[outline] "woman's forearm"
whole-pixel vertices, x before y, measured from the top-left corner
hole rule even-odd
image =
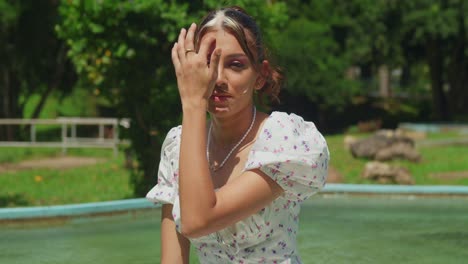
[[[186,238],[179,234],[176,230],[176,225],[173,218],[172,213],[173,206],[170,204],[163,204],[161,211],[161,253],[160,264],[189,264],[190,246],[190,241]]]
[[[211,209],[216,205],[216,197],[209,169],[206,153],[206,108],[202,107],[192,107],[189,109],[184,109],[183,113],[182,130],[179,165],[179,191],[181,214],[182,230],[183,234],[190,237],[197,230],[207,224],[207,220]]]

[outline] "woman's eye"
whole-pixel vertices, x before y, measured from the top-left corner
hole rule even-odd
[[[244,64],[240,63],[242,62],[235,61],[230,63],[230,67],[236,69],[240,69],[244,68]]]

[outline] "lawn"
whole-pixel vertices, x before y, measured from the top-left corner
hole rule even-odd
[[[417,185],[468,185],[468,177],[447,177],[443,178],[434,176],[440,173],[463,172],[468,175],[468,145],[457,144],[459,145],[435,146],[426,146],[418,147],[418,150],[421,154],[423,160],[419,163],[414,163],[406,161],[398,160],[389,163],[401,166],[408,168]],[[369,160],[353,158],[350,151],[346,150],[344,146],[344,134],[326,136],[331,155],[330,165],[337,169],[342,176],[345,183],[373,183],[360,178],[364,166]],[[448,133],[434,133],[428,134],[428,140],[452,139],[458,139],[464,136],[449,131]],[[367,137],[367,134],[361,134],[356,137]]]
[[[95,157],[98,163],[89,165],[62,169],[36,168],[1,171],[0,165],[0,207],[31,206],[65,204],[103,201],[129,198],[133,197],[130,181],[130,171],[124,167],[124,159],[123,154],[119,153],[118,157],[113,157],[112,150],[73,149],[68,151],[68,156],[75,157]],[[5,166],[5,160],[11,165],[17,164],[22,160],[34,160],[61,156],[61,149],[28,149],[24,148],[10,149],[0,148],[0,160]]]
[[[0,207],[36,206],[104,201],[130,198],[134,197],[130,178],[131,172],[124,167],[124,156],[122,152],[114,158],[111,150],[95,149],[70,149],[66,156],[96,158],[99,162],[89,165],[65,169],[34,168],[15,170],[2,170],[6,164],[18,164],[22,161],[58,157],[62,155],[60,149],[37,148],[0,148]],[[391,163],[407,167],[413,176],[417,185],[468,185],[468,177],[450,177],[442,178],[436,173],[464,172],[468,172],[468,147],[464,145],[451,145],[453,146],[423,147],[419,149],[423,158],[419,164],[402,161],[395,161]],[[367,161],[354,159],[349,151],[345,150],[343,143],[344,135],[332,135],[326,136],[331,154],[331,164],[343,177],[343,183],[373,183],[360,178],[363,167]],[[441,139],[458,137],[458,134],[449,133],[445,134],[430,134],[428,139]],[[369,135],[358,135],[362,137]]]

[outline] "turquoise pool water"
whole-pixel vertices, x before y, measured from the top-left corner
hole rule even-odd
[[[301,216],[301,225],[298,239],[300,253],[305,263],[468,263],[468,198],[458,197],[421,198],[409,196],[367,196],[323,195],[314,197],[305,203]],[[22,223],[2,223],[0,227],[0,263],[4,264],[107,263],[118,264],[159,263],[159,223],[160,213],[159,209],[154,209],[109,216],[93,217],[76,217],[66,220],[59,220]],[[191,263],[199,263],[193,255]]]

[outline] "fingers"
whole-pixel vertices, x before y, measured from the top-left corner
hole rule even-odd
[[[215,50],[216,46],[216,39],[213,37],[208,37],[210,38],[205,38],[203,39],[201,45],[200,43],[200,48],[199,53],[202,57],[207,58],[213,54],[211,53]]]
[[[195,23],[192,23],[187,32],[184,44],[185,45],[185,49],[188,49],[195,50],[194,43],[194,39],[196,28],[197,27]]]
[[[182,28],[179,35],[177,43],[177,50],[179,61],[184,62],[185,60],[185,43],[186,33],[187,33],[185,28]]]
[[[180,72],[180,68],[181,66],[178,54],[178,43],[176,42],[173,47],[171,51],[171,56],[172,60],[175,70],[176,73],[178,73]]]

